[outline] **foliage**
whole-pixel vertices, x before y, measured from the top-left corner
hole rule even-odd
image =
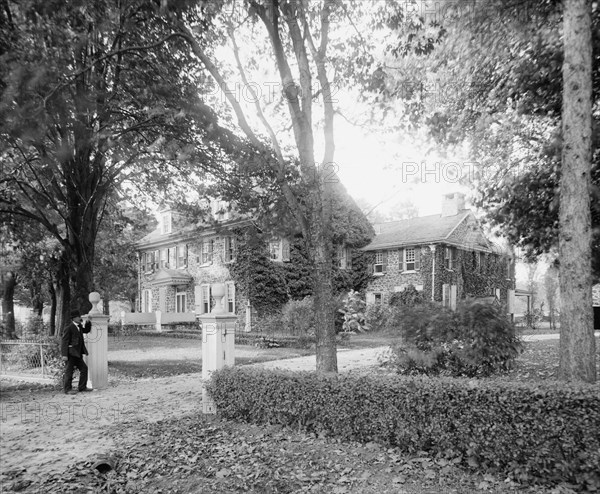
[[[360,332],[367,331],[371,329],[368,323],[365,315],[366,309],[366,304],[361,295],[361,294],[353,290],[351,290],[342,300],[342,307],[338,310],[343,316],[342,331],[347,333],[354,332]]]
[[[300,300],[291,300],[286,303],[282,310],[282,316],[283,328],[286,332],[293,335],[314,336],[315,332],[314,309],[314,301],[310,296]]]
[[[246,229],[236,234],[237,249],[236,260],[230,265],[229,270],[233,280],[242,293],[246,296],[259,315],[268,314],[278,312],[288,299],[288,294],[284,272],[284,268],[278,263],[272,262],[268,256],[268,245],[266,240],[257,232],[251,229]]]
[[[382,304],[368,304],[366,311],[366,320],[369,325],[373,331],[383,331],[389,329],[389,324],[392,313],[390,307]]]
[[[5,485],[8,491],[17,491],[28,485],[28,490],[50,494],[61,494],[70,489],[76,491],[94,490],[132,494],[157,491],[181,494],[193,492],[230,493],[245,492],[290,494],[303,492],[396,494],[400,492],[417,493],[439,491],[441,485],[450,492],[476,492],[490,489],[496,494],[513,494],[517,488],[523,494],[540,494],[539,486],[529,488],[488,474],[482,479],[481,474],[465,472],[448,460],[430,457],[423,453],[409,456],[375,443],[364,444],[344,442],[275,426],[240,424],[232,421],[218,420],[201,415],[173,416],[172,407],[170,412],[164,411],[168,419],[149,422],[137,419],[103,429],[102,434],[119,437],[117,449],[110,452],[116,469],[105,474],[96,473],[92,460],[78,460],[67,467],[78,474],[71,477],[61,471],[43,476],[41,480],[30,485],[22,469],[6,472]],[[124,428],[133,433],[124,435]]]
[[[406,306],[413,306],[421,304],[424,302],[423,293],[417,290],[414,285],[410,284],[400,292],[396,292],[392,294],[389,301],[389,305],[393,307]]]
[[[496,383],[489,385],[462,380],[397,377],[318,376],[311,373],[298,374],[234,368],[227,368],[213,373],[207,388],[223,418],[259,424],[278,424],[333,436],[343,440],[374,441],[412,453],[423,451],[448,459],[454,459],[481,472],[507,474],[512,478],[554,485],[564,482],[592,490],[600,484],[597,467],[600,460],[600,398],[594,386],[530,386],[522,384]]]
[[[407,374],[421,373],[460,376],[486,376],[510,369],[522,346],[515,334],[514,326],[507,318],[503,309],[495,305],[473,299],[459,303],[456,312],[433,303],[401,307],[392,310],[395,328],[401,336],[401,342],[392,345],[394,356],[392,364],[400,373]]]

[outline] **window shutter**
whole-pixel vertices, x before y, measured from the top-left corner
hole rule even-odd
[[[202,313],[201,305],[202,303],[202,297],[201,286],[199,285],[195,285],[194,288],[194,305],[196,314]]]
[[[286,239],[282,239],[282,261],[287,262],[291,261],[290,260],[290,244],[288,240]]]
[[[401,271],[406,271],[406,249],[401,249],[400,251],[399,260],[400,258],[399,266]]]
[[[420,247],[416,247],[415,250],[415,270],[420,270],[421,249]]]
[[[375,303],[375,297],[374,293],[370,292],[367,292],[366,295],[366,303],[370,305]]]
[[[388,254],[388,252],[387,251],[383,251],[382,254],[382,272],[384,272],[384,274],[387,270]]]
[[[456,310],[457,296],[457,285],[451,285],[450,288],[450,307],[452,310]]]
[[[352,269],[353,265],[352,264],[352,253],[353,253],[352,249],[348,248],[346,250],[346,263],[347,269]]]

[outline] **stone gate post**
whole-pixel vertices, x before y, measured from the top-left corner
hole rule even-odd
[[[236,315],[225,310],[222,300],[226,292],[226,285],[221,283],[211,285],[212,295],[217,303],[210,313],[198,316],[202,324],[202,380],[205,381],[209,379],[212,372],[227,366],[233,366],[235,362],[234,350],[236,319]],[[216,414],[216,408],[214,402],[210,397],[203,385],[202,396],[202,402],[203,414]]]
[[[101,313],[97,307],[100,300],[100,295],[97,291],[89,294],[89,300],[92,304],[92,308],[86,318],[92,322],[92,328],[90,333],[84,335],[85,341],[89,354],[85,359],[89,369],[89,379],[91,383],[91,387],[96,390],[105,389],[108,385],[108,322],[109,316]]]

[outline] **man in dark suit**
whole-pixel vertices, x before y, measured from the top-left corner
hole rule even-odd
[[[87,388],[88,367],[83,359],[83,355],[88,355],[84,342],[83,334],[91,332],[91,323],[88,319],[84,326],[79,310],[73,310],[71,313],[71,323],[65,327],[62,337],[61,350],[62,359],[66,362],[66,366],[63,383],[63,390],[65,394],[73,394],[76,392],[72,390],[72,381],[74,368],[78,369],[80,374],[78,386],[78,392],[92,391]]]

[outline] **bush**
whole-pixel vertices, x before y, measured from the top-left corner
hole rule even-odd
[[[367,323],[372,331],[383,331],[388,329],[390,321],[389,321],[391,313],[389,308],[381,304],[371,304],[367,306],[365,318]]]
[[[414,285],[410,284],[403,290],[392,294],[389,301],[389,305],[393,307],[404,306],[414,306],[424,303],[423,292],[416,289]]]
[[[549,484],[568,482],[582,489],[600,488],[600,396],[596,386],[578,386],[561,387],[549,384],[536,387],[518,383],[479,383],[462,379],[395,376],[320,376],[313,373],[288,373],[236,368],[228,368],[214,372],[206,387],[215,401],[218,412],[223,418],[262,424],[278,424],[326,434],[346,440],[375,441],[412,453],[423,451],[460,462],[480,471],[512,476],[516,480],[526,480]]]
[[[366,304],[358,292],[351,290],[341,301],[341,308],[337,310],[343,317],[341,328],[341,332],[347,333],[358,332],[362,332],[370,330],[371,328],[366,319]]]
[[[312,297],[308,296],[301,300],[291,300],[286,303],[282,309],[282,320],[285,330],[290,334],[296,336],[315,336],[315,327],[314,306]]]
[[[514,326],[505,315],[502,308],[476,299],[470,299],[459,304],[456,311],[431,303],[412,306],[402,306],[392,309],[391,323],[398,331],[401,337],[400,341],[392,345],[393,356],[391,363],[400,373],[407,374],[421,373],[431,375],[444,374],[454,376],[486,376],[509,369],[523,347],[516,335]]]

